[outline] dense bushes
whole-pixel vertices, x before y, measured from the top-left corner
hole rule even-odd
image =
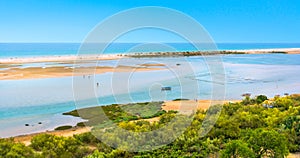
[[[32,148],[28,147],[23,144],[19,143],[16,143],[12,140],[14,139],[0,139],[0,157],[15,158],[20,158],[35,157],[34,150],[33,152]]]
[[[251,158],[255,158],[255,154],[250,148],[248,144],[241,140],[232,140],[225,144],[225,146],[224,150],[222,150],[221,154],[221,158],[229,158],[234,157],[238,158],[240,157]]]
[[[71,129],[73,127],[71,126],[67,126],[69,125],[65,126],[61,126],[54,129],[57,130],[64,130]]]
[[[150,113],[140,104],[133,108],[131,112],[141,108],[140,114],[154,114],[161,112],[159,121],[151,123],[144,120],[130,121],[120,121],[115,122],[117,126],[108,128],[109,124],[102,126],[98,126],[93,130],[100,130],[99,134],[107,140],[117,141],[119,147],[123,149],[133,148],[131,147],[139,148],[139,143],[125,144],[121,139],[117,139],[118,131],[115,127],[125,129],[122,134],[124,140],[135,139],[141,144],[146,143],[153,145],[169,141],[170,137],[179,127],[184,125],[187,120],[192,121],[184,132],[179,135],[169,144],[158,149],[140,152],[130,152],[111,147],[95,137],[92,133],[86,133],[69,137],[60,137],[51,135],[43,134],[36,136],[32,139],[31,145],[27,147],[10,139],[0,139],[0,157],[86,157],[90,158],[109,157],[211,157],[221,157],[225,158],[236,157],[284,157],[290,152],[300,152],[300,98],[295,96],[277,97],[273,100],[266,100],[267,98],[263,96],[259,96],[253,99],[247,97],[245,102],[238,103],[231,103],[224,105],[219,117],[211,131],[206,135],[202,137],[199,133],[202,129],[203,122],[207,113],[212,115],[217,114],[221,106],[215,106],[207,112],[199,110],[193,117],[181,115],[173,111],[165,112],[160,110],[155,113],[158,106],[153,104]],[[160,138],[155,142],[147,135],[143,138],[134,137],[144,133],[144,132],[157,130],[167,126],[170,130],[166,132],[154,132],[156,137]],[[116,119],[123,115],[118,106],[116,104],[114,108],[110,106],[109,111],[120,112],[117,114],[110,114]],[[133,134],[128,134],[128,130]]]
[[[41,134],[32,138],[30,147],[31,146],[35,151],[41,152],[41,156],[44,157],[55,157],[53,158],[59,157],[64,158],[81,157],[85,156],[89,151],[87,148],[83,147],[79,141],[72,137],[62,137],[46,134]]]
[[[102,106],[87,108],[76,110],[69,112],[63,114],[66,115],[70,115],[83,118],[88,120],[88,121],[84,123],[89,126],[95,126],[93,125],[103,124],[109,120],[111,120],[116,123],[119,122],[126,121],[137,120],[141,118],[145,119],[150,118],[157,117],[165,113],[165,111],[161,108],[163,102],[146,102],[144,103],[135,103],[123,105],[115,104],[110,105],[106,106]]]

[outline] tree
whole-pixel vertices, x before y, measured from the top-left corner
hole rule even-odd
[[[300,117],[298,116],[288,116],[283,122],[282,126],[285,130],[286,131],[286,135],[289,141],[289,150],[292,152],[299,152],[300,150],[299,145],[300,147]]]
[[[42,156],[45,157],[51,157],[53,158],[57,157],[61,157],[65,158],[78,156],[82,155],[86,154],[81,152],[89,152],[84,148],[80,148],[80,142],[74,138],[72,137],[62,137],[46,134],[41,134],[32,138],[31,143],[31,147],[36,150],[42,152]]]
[[[16,143],[12,140],[14,139],[0,139],[0,157],[12,157],[10,158],[16,157],[21,158],[34,157],[35,155],[33,151],[30,147],[28,147],[21,143]]]
[[[97,150],[96,150],[90,155],[89,155],[86,157],[84,158],[106,158],[107,156],[104,152],[100,152]]]
[[[244,97],[245,97],[242,101],[241,103],[244,105],[249,105],[254,103],[255,102],[254,99],[252,99],[250,98],[251,94],[250,93],[246,93],[246,94],[241,95]]]
[[[216,123],[214,128],[208,133],[208,137],[209,136],[213,138],[220,137],[218,136],[223,136],[227,139],[234,139],[238,137],[240,133],[240,127],[239,129],[240,123],[237,119],[236,119],[233,117],[223,116],[221,115]]]
[[[289,109],[289,107],[293,107],[293,100],[288,97],[279,97],[281,98],[276,98],[274,104],[275,107],[283,108],[285,110]]]
[[[259,104],[263,103],[265,100],[268,100],[267,96],[263,95],[260,95],[256,97],[256,103]]]
[[[243,158],[245,157],[250,158],[254,158],[255,156],[254,152],[249,148],[247,143],[246,143],[241,140],[232,140],[225,145],[225,149],[221,151],[221,158]]]
[[[283,135],[272,129],[271,130],[263,129],[256,129],[254,130],[250,130],[247,135],[244,139],[249,141],[247,141],[250,146],[255,153],[257,157],[261,157],[265,156],[270,157],[275,157],[280,158],[288,155],[289,151],[288,150],[288,143],[286,139]]]

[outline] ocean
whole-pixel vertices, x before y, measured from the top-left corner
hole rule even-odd
[[[235,55],[225,55],[219,56],[222,62],[216,63],[221,68],[225,68],[215,71],[210,70],[208,66],[209,58],[201,56],[185,57],[175,57],[110,60],[99,62],[97,66],[122,65],[139,65],[145,63],[163,63],[167,66],[164,69],[146,72],[142,71],[135,72],[129,75],[125,73],[107,73],[95,75],[88,79],[81,76],[71,77],[17,80],[0,80],[0,94],[1,98],[0,107],[0,124],[4,130],[0,130],[0,137],[6,137],[51,130],[58,126],[65,125],[75,125],[83,119],[67,116],[63,116],[62,113],[79,108],[120,103],[172,100],[177,98],[200,99],[217,99],[212,96],[213,91],[212,87],[214,83],[220,84],[225,95],[218,97],[230,100],[242,99],[242,93],[251,93],[253,96],[263,94],[272,97],[277,94],[282,95],[285,93],[291,94],[300,92],[300,54],[237,54]],[[0,44],[0,58],[30,57],[49,56],[75,55],[80,44]],[[300,44],[218,44],[219,49],[233,49],[237,50],[244,49],[287,48],[300,48]],[[94,89],[92,95],[77,95],[84,91],[80,91],[73,86],[83,87],[87,84],[93,84],[100,81],[101,86]],[[109,48],[111,53],[120,53],[134,44],[118,44]],[[222,83],[215,82],[212,78],[213,73],[224,73],[225,77]],[[168,86],[172,87],[172,91],[168,92],[163,92],[159,89],[163,86]],[[177,44],[178,49],[186,50],[190,50],[185,44]],[[173,70],[180,69],[184,72],[180,75],[176,75]],[[41,64],[25,65],[34,67]],[[28,123],[31,126],[23,126]],[[180,67],[175,65],[180,63]],[[195,87],[197,88],[195,97]],[[97,103],[94,102],[96,97]]]
[[[81,44],[79,43],[0,43],[0,58],[9,58],[28,57],[51,56],[76,55],[77,54]],[[216,43],[217,48],[220,50],[236,50],[257,49],[262,49],[285,48],[300,48],[300,43]],[[157,44],[149,45],[136,50],[143,52],[151,52],[166,51],[172,49],[179,51],[192,51],[196,50],[192,44],[184,43],[166,43],[164,44]],[[114,54],[123,53],[127,51],[132,51],[136,49],[130,50],[134,47],[141,45],[140,43],[114,43],[109,45],[104,52],[106,54]],[[91,47],[91,51],[85,53],[100,53],[96,51],[98,50],[93,50]]]

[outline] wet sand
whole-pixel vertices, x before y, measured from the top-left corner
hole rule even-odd
[[[64,77],[71,76],[90,75],[87,73],[94,74],[99,74],[107,72],[121,72],[142,71],[146,71],[157,70],[162,69],[156,67],[164,67],[164,64],[156,63],[151,63],[143,64],[135,66],[125,66],[111,67],[107,66],[87,67],[82,67],[76,68],[75,74],[73,71],[75,67],[67,66],[62,65],[64,64],[79,65],[93,62],[94,63],[103,60],[117,60],[123,58],[130,58],[130,55],[120,54],[116,55],[115,54],[111,55],[101,55],[69,56],[62,56],[40,57],[35,57],[13,58],[4,58],[0,59],[0,80],[13,80],[26,79],[45,78]],[[287,49],[264,49],[242,50],[227,50],[223,52],[236,53],[241,52],[245,54],[253,54],[276,53],[300,54],[300,48],[291,48]],[[22,68],[22,64],[45,63],[50,63],[60,64],[59,66],[45,67],[32,67]],[[183,53],[181,52],[172,52],[164,54],[152,53],[161,57],[173,55]],[[140,57],[146,57],[147,53],[145,54],[141,54]]]
[[[4,70],[0,70],[0,80],[14,80],[29,79],[50,78],[64,77],[71,76],[81,76],[95,74],[99,74],[109,72],[125,72],[142,71],[146,71],[161,70],[161,68],[142,67],[128,66],[123,66],[111,67],[107,66],[87,67],[81,67],[77,68],[60,66],[55,66],[57,67],[38,67],[18,68],[19,67],[8,68]]]

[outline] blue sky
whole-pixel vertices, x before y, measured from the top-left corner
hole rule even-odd
[[[192,17],[202,24],[211,35],[216,42],[244,42],[267,43],[275,43],[284,42],[295,43],[300,42],[300,0],[174,0],[170,1],[166,0],[0,0],[0,42],[79,42],[83,41],[86,35],[100,22],[104,19],[118,12],[135,7],[148,6],[160,6],[175,9],[184,13]],[[180,38],[157,31],[147,31],[140,31],[127,36],[126,38],[122,38],[121,42],[143,42],[147,41],[152,42],[158,39],[168,42],[180,42]],[[154,37],[145,36],[145,35],[156,33]]]

